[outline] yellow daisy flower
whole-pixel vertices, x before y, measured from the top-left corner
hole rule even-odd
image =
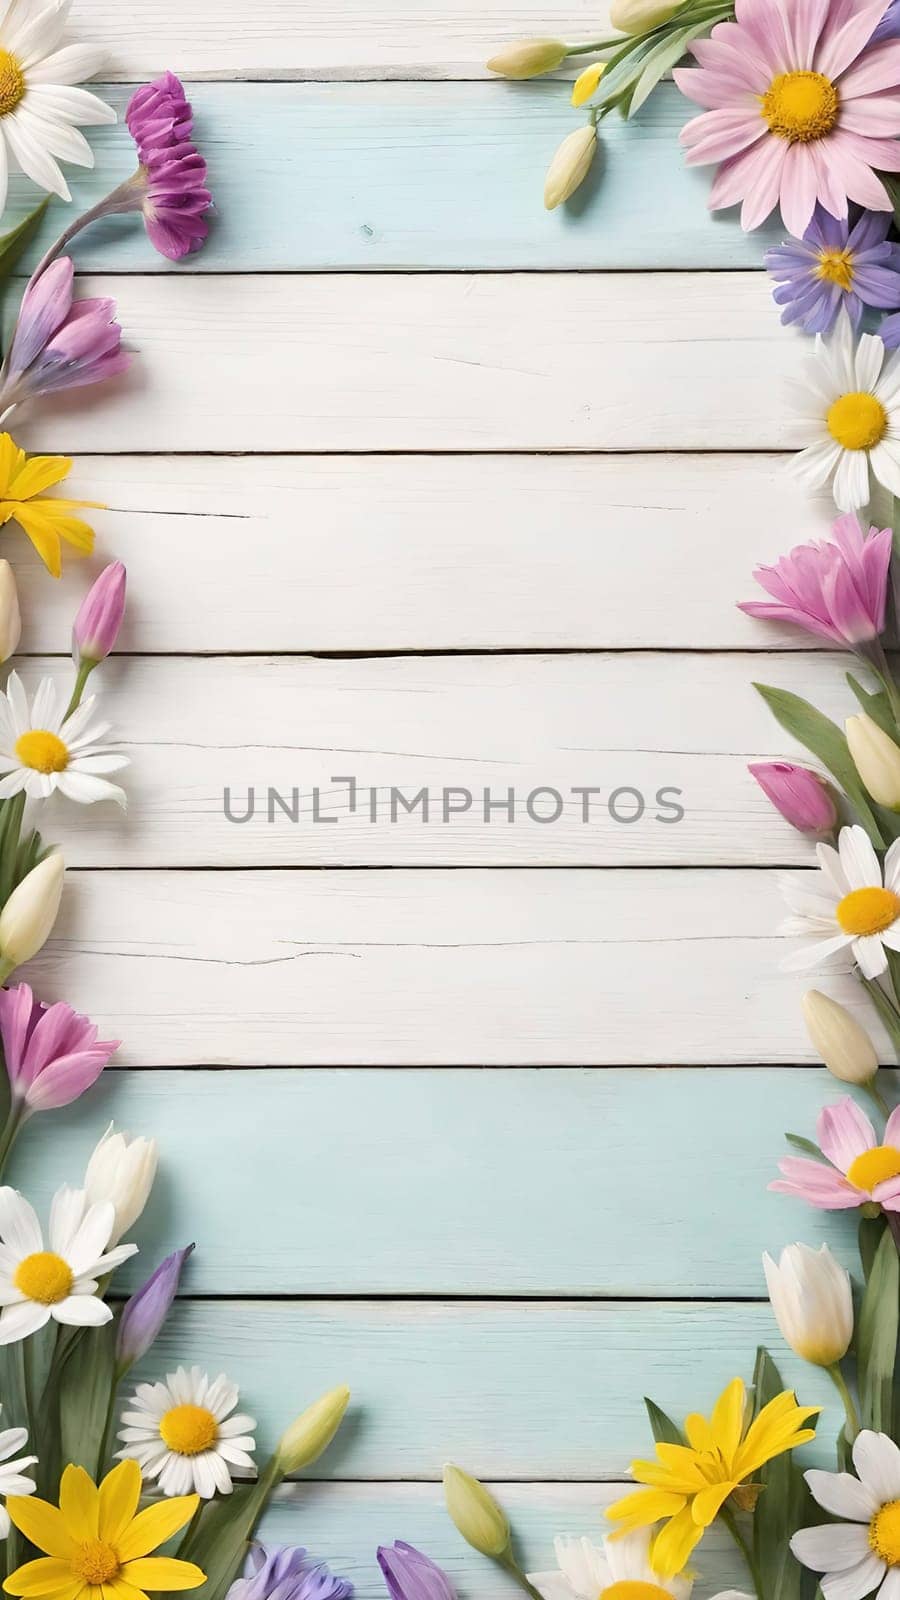
[[[171,1498],[138,1512],[142,1478],[138,1464],[131,1459],[116,1466],[98,1487],[82,1467],[68,1465],[61,1478],[59,1508],[35,1497],[8,1497],[6,1507],[13,1523],[45,1556],[19,1567],[2,1584],[9,1595],[47,1600],[147,1600],[147,1591],[171,1591],[195,1588],[205,1581],[205,1574],[195,1564],[170,1557],[154,1556],[150,1554],[187,1524],[200,1503],[197,1494]]]
[[[812,1439],[816,1431],[803,1425],[822,1408],[798,1406],[793,1391],[779,1393],[748,1426],[744,1381],[737,1377],[727,1386],[715,1404],[710,1420],[695,1412],[684,1421],[688,1445],[656,1444],[657,1461],[633,1461],[632,1474],[645,1487],[610,1505],[606,1514],[620,1525],[617,1535],[660,1522],[666,1523],[653,1542],[650,1565],[661,1577],[672,1577],[683,1569],[693,1550],[730,1495],[769,1460]]]
[[[94,541],[93,528],[72,513],[81,508],[103,509],[101,503],[45,496],[45,491],[63,481],[72,469],[73,461],[67,457],[34,456],[29,459],[7,432],[0,435],[0,526],[14,519],[28,536],[47,568],[55,578],[61,575],[61,540],[65,540],[81,554],[90,554]]]

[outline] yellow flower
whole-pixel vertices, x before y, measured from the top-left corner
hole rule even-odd
[[[72,469],[72,459],[64,457],[36,456],[29,459],[7,432],[0,435],[0,527],[11,520],[17,521],[29,538],[49,571],[55,577],[61,576],[61,540],[65,540],[80,553],[89,554],[93,548],[94,536],[93,528],[72,513],[81,508],[103,509],[98,502],[49,497],[43,492],[64,480]]]
[[[187,1524],[200,1503],[197,1494],[171,1498],[138,1512],[142,1478],[138,1462],[128,1459],[114,1468],[98,1487],[83,1468],[69,1464],[61,1475],[59,1508],[35,1497],[9,1497],[5,1503],[13,1524],[46,1556],[19,1567],[2,1584],[9,1595],[47,1600],[147,1600],[146,1590],[169,1591],[196,1588],[205,1581],[205,1574],[193,1563],[149,1554]]]
[[[579,108],[589,100],[595,92],[606,67],[605,62],[595,62],[584,69],[578,76],[573,85],[571,103],[573,107]]]
[[[685,1418],[687,1446],[662,1443],[656,1444],[657,1461],[633,1461],[632,1475],[646,1487],[610,1505],[607,1516],[623,1525],[615,1531],[619,1535],[660,1522],[665,1522],[651,1549],[651,1566],[661,1577],[672,1577],[682,1570],[693,1550],[730,1495],[769,1460],[813,1438],[815,1430],[802,1425],[822,1408],[800,1408],[792,1391],[785,1390],[766,1405],[747,1427],[745,1421],[746,1392],[743,1381],[736,1377],[718,1398],[710,1420],[697,1413]]]

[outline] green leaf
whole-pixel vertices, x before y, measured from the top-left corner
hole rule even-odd
[[[877,1249],[862,1299],[857,1326],[857,1368],[863,1426],[879,1431],[890,1432],[892,1421],[893,1380],[896,1359],[900,1302],[900,1259],[890,1230],[886,1229]]]
[[[883,1214],[873,1218],[860,1217],[858,1233],[858,1242],[861,1264],[865,1281],[869,1281],[879,1245],[885,1232],[886,1223]]]
[[[785,1138],[791,1145],[804,1153],[821,1162],[827,1161],[820,1148],[812,1141],[802,1136],[786,1131]]]
[[[196,1600],[222,1600],[245,1557],[250,1539],[277,1480],[271,1469],[271,1463],[256,1483],[236,1487],[231,1495],[214,1501],[205,1506],[199,1521],[184,1539],[178,1550],[179,1559],[188,1559],[201,1567],[206,1575],[206,1582],[191,1592]]]
[[[14,270],[44,215],[49,204],[50,196],[47,197],[13,228],[5,234],[0,236],[0,278],[7,278]]]
[[[809,1520],[807,1513],[810,1497],[801,1471],[794,1461],[792,1453],[786,1453],[768,1462],[758,1475],[763,1487],[753,1518],[753,1536],[754,1556],[762,1580],[762,1592],[768,1600],[800,1600],[803,1581],[802,1570],[791,1553],[789,1542],[791,1535]],[[754,1415],[785,1389],[780,1373],[766,1350],[760,1347],[757,1354],[754,1376]]]
[[[862,708],[891,739],[896,741],[898,734],[897,725],[891,713],[890,704],[887,694],[883,690],[873,693],[866,689],[849,671],[846,675],[847,682]]]
[[[876,848],[883,849],[885,840],[857,774],[844,734],[833,722],[802,698],[782,689],[755,683],[755,687],[767,704],[781,727],[802,744],[826,767],[845,792],[849,801]]]
[[[90,1331],[81,1341],[77,1358],[66,1364],[59,1395],[60,1441],[62,1460],[83,1466],[93,1477],[104,1470],[107,1464],[98,1460],[114,1374],[115,1323],[111,1322]]]
[[[644,1397],[644,1402],[648,1415],[653,1436],[656,1443],[666,1443],[683,1445],[685,1441],[682,1432],[670,1417],[649,1398]]]
[[[696,26],[692,25],[677,32],[673,37],[665,39],[651,51],[644,61],[642,70],[630,98],[628,110],[629,117],[635,114],[644,103],[663,75],[681,59],[690,40],[696,34]]]

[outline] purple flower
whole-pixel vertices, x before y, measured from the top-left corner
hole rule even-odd
[[[768,798],[785,820],[800,831],[818,834],[832,833],[838,822],[837,808],[825,780],[813,771],[789,762],[751,763],[748,768]]]
[[[314,1561],[303,1548],[254,1545],[248,1554],[242,1577],[234,1582],[228,1591],[226,1600],[349,1600],[353,1593],[353,1586],[349,1580],[333,1576],[325,1563]]]
[[[88,662],[94,665],[103,660],[114,647],[121,625],[125,608],[126,570],[123,564],[117,561],[107,566],[94,583],[82,603],[73,626],[73,656],[76,663]]]
[[[23,983],[0,990],[0,1031],[13,1106],[21,1108],[26,1117],[37,1111],[61,1108],[74,1102],[97,1080],[120,1041],[98,1041],[96,1026],[61,1001],[48,1006],[35,1000],[31,987]]]
[[[205,216],[213,202],[206,184],[207,166],[192,140],[192,109],[179,78],[167,71],[157,80],[137,90],[128,104],[125,120],[137,146],[141,166],[134,184],[138,191],[148,236],[156,249],[167,258],[175,261],[201,248],[209,232]]]
[[[184,1264],[194,1248],[192,1244],[166,1257],[145,1283],[128,1301],[122,1311],[117,1331],[116,1348],[116,1365],[121,1376],[150,1350],[164,1325],[177,1291]]]
[[[900,36],[900,0],[892,0],[871,37],[870,44],[874,44],[884,41],[897,40]]]
[[[3,365],[0,408],[46,393],[87,385],[125,371],[130,357],[120,349],[121,329],[116,320],[115,302],[105,298],[73,299],[74,266],[71,259],[63,255],[30,281],[22,300],[12,344]]]
[[[888,573],[892,549],[892,530],[871,528],[867,537],[854,514],[845,514],[833,522],[831,540],[797,546],[774,566],[760,566],[753,575],[772,598],[769,602],[741,602],[739,609],[754,617],[795,624],[832,643],[856,649],[878,637],[885,628]]]
[[[397,1540],[392,1547],[378,1547],[377,1560],[392,1600],[456,1600],[455,1591],[446,1573],[429,1558],[409,1544]]]
[[[765,265],[777,284],[772,297],[782,309],[781,322],[787,324],[796,323],[808,333],[830,332],[843,305],[855,328],[859,325],[864,305],[885,309],[900,306],[900,246],[888,242],[887,234],[893,218],[891,212],[863,212],[852,228],[848,220],[837,221],[818,205],[802,240],[791,239],[766,251]]]

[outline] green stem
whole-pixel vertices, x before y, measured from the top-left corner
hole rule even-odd
[[[64,720],[72,715],[80,704],[89,675],[97,663],[93,661],[82,660],[79,665],[74,688],[66,711]]]
[[[721,1514],[722,1519],[736,1545],[741,1552],[752,1578],[758,1600],[765,1600],[760,1570],[754,1558],[750,1547],[739,1528],[734,1514],[728,1509],[723,1507]]]
[[[848,1442],[852,1444],[860,1430],[860,1421],[855,1404],[838,1362],[826,1368],[826,1369],[842,1401],[846,1418],[846,1431]]]
[[[544,1600],[538,1590],[531,1584],[523,1570],[519,1566],[512,1554],[511,1550],[507,1549],[506,1553],[498,1558],[498,1563],[514,1580],[525,1593],[533,1600]]]
[[[110,1437],[113,1426],[117,1396],[121,1375],[121,1369],[116,1365],[113,1370],[108,1401],[98,1454],[96,1475],[98,1483],[102,1475],[109,1451]]]
[[[881,1021],[887,1030],[896,1049],[900,1052],[900,1013],[876,980],[866,978],[860,975],[860,980],[870,997]]]
[[[887,1118],[890,1114],[890,1108],[883,1096],[876,1086],[874,1077],[863,1086],[877,1108]]]
[[[2,1176],[4,1167],[16,1138],[24,1120],[24,1104],[20,1102],[12,1105],[0,1137],[0,1176]]]
[[[20,1341],[21,1374],[23,1394],[29,1437],[35,1439],[38,1416],[35,1402],[32,1337],[28,1336]]]

